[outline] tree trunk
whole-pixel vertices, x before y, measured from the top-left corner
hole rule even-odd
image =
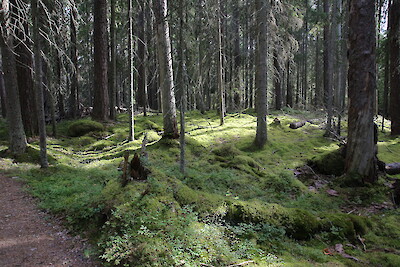
[[[167,14],[167,0],[154,0],[153,4],[157,27],[157,41],[158,63],[162,94],[163,123],[164,125],[164,137],[171,138],[176,138],[179,136],[178,132],[176,116],[176,112],[174,88],[174,84],[172,62],[172,53]]]
[[[324,27],[324,87],[325,101],[325,105],[327,112],[327,124],[325,134],[325,136],[330,136],[332,129],[333,105],[333,56],[332,51],[333,47],[332,32],[330,20],[330,16],[331,2],[330,0],[324,0],[324,12],[327,16],[327,20]]]
[[[146,31],[145,10],[146,6],[145,5],[145,1],[140,1],[140,9],[138,15],[138,20],[137,24],[138,32],[138,105],[143,107],[144,116],[147,116],[147,105],[148,107],[147,98],[147,52],[146,50],[147,46],[147,42],[145,33]]]
[[[116,27],[115,23],[116,15],[115,7],[116,3],[116,0],[111,0],[111,8],[110,31],[110,48],[111,52],[110,67],[110,81],[109,90],[110,112],[110,119],[115,121],[116,117],[116,108],[115,110],[116,102],[116,87],[117,89],[116,82]]]
[[[5,85],[4,80],[3,65],[1,61],[1,50],[0,53],[0,101],[1,113],[3,118],[6,118],[7,113],[6,109],[6,105],[7,99],[6,101]]]
[[[41,55],[42,39],[40,33],[40,13],[38,4],[38,0],[33,0],[32,3],[33,34],[34,48],[33,46],[34,58],[35,83],[36,101],[36,107],[38,114],[39,140],[40,138],[40,162],[41,168],[48,168],[47,149],[46,130],[44,105],[43,84],[42,57]]]
[[[224,120],[226,111],[225,100],[225,88],[224,84],[223,65],[222,44],[222,32],[221,17],[221,13],[220,0],[217,1],[218,9],[217,15],[218,23],[218,58],[217,62],[218,76],[218,82],[219,100],[220,122],[221,127],[224,123]]]
[[[280,64],[278,60],[278,53],[277,48],[275,48],[274,55],[274,67],[275,73],[274,77],[275,97],[275,106],[276,110],[281,110],[282,108],[282,85],[281,81],[282,79],[281,75],[282,73]]]
[[[255,144],[258,148],[262,148],[265,144],[267,140],[267,71],[267,53],[268,49],[267,44],[267,0],[256,0],[256,17],[258,33],[258,41],[257,45],[256,74],[256,98],[257,126],[256,133]]]
[[[133,141],[134,139],[134,84],[134,56],[133,33],[133,5],[132,0],[129,0],[128,17],[129,30],[128,43],[129,65],[129,83],[130,87],[129,94],[130,92],[129,113],[129,117],[130,121],[129,128],[129,141]]]
[[[7,110],[7,117],[9,137],[9,149],[12,154],[21,154],[25,152],[27,145],[25,132],[24,131],[21,113],[21,108],[19,100],[18,83],[17,78],[16,63],[14,51],[12,50],[13,46],[13,38],[10,32],[6,30],[2,32],[0,40],[4,78],[7,100],[6,104]],[[9,1],[3,0],[1,8],[6,17],[0,19],[0,23],[6,26],[5,29],[9,29],[8,25],[12,23],[7,15],[9,14]]]
[[[77,45],[76,26],[77,12],[74,7],[71,7],[70,19],[71,51],[71,59],[73,67],[71,82],[69,105],[69,116],[74,119],[78,117],[78,104],[79,106],[78,99],[78,62]]]
[[[107,0],[94,0],[94,31],[93,35],[94,39],[94,92],[93,107],[92,118],[99,121],[107,121],[109,118],[109,107],[108,84],[108,70],[107,68],[108,62],[107,23]]]
[[[26,37],[28,34],[28,25],[29,24],[25,23],[21,26],[22,28],[17,30],[17,34],[19,41],[15,48],[16,57],[17,63],[17,68],[18,86],[21,106],[25,108],[21,110],[25,133],[29,136],[37,135],[39,131],[37,121],[37,116],[35,98],[35,94],[33,86],[32,67],[33,67],[32,54],[30,50],[31,44]],[[20,13],[17,9],[15,12]],[[18,15],[23,16],[23,13]],[[12,4],[15,1],[11,1]]]
[[[288,59],[287,66],[287,87],[286,102],[286,106],[292,108],[293,108],[293,85],[292,85],[290,77],[291,77],[290,66],[291,68],[290,59]]]
[[[390,7],[389,16],[389,36],[390,70],[390,104],[391,128],[391,135],[400,135],[400,110],[399,106],[400,102],[400,42],[400,0],[393,0]]]
[[[347,174],[354,174],[360,176],[364,182],[375,182],[377,179],[377,162],[376,155],[377,151],[374,136],[374,105],[376,90],[376,54],[375,11],[375,0],[350,0],[349,41],[349,61],[348,82],[349,88],[348,133],[348,137],[345,169]]]

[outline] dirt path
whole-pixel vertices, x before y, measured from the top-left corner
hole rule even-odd
[[[69,236],[65,230],[59,224],[53,220],[46,220],[47,215],[36,207],[34,199],[21,190],[23,183],[14,178],[6,177],[0,174],[0,267],[7,267],[20,266],[33,267],[56,266],[87,267],[100,266],[91,262],[83,256],[84,246],[83,242],[78,238]]]

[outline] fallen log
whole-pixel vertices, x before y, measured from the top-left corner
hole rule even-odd
[[[400,174],[400,163],[398,162],[396,163],[390,163],[386,164],[385,168],[385,172],[390,175],[393,175]]]
[[[294,122],[290,123],[289,127],[292,129],[297,129],[304,126],[306,123],[306,121],[300,121],[298,122]]]

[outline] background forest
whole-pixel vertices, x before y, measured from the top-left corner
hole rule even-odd
[[[400,227],[397,206],[400,202],[400,146],[398,136],[400,132],[400,0],[318,0],[289,1],[245,0],[145,0],[141,1],[101,0],[88,1],[70,0],[3,0],[0,15],[1,27],[0,118],[0,165],[5,172],[23,178],[29,192],[40,200],[40,207],[63,219],[70,231],[86,236],[93,245],[87,254],[100,259],[105,266],[238,266],[242,263],[257,266],[363,266],[400,266]]]

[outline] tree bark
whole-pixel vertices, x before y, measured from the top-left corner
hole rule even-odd
[[[222,44],[222,32],[221,17],[221,13],[220,0],[217,1],[218,9],[217,15],[218,23],[218,58],[217,62],[218,76],[218,85],[219,97],[220,125],[222,126],[224,123],[226,110],[225,97],[225,88],[223,70],[223,65]]]
[[[128,40],[129,68],[129,93],[130,97],[129,106],[129,122],[130,120],[129,127],[129,141],[133,141],[134,139],[134,121],[135,123],[134,116],[134,56],[133,33],[133,5],[132,0],[129,0],[128,16],[129,32]]]
[[[13,38],[11,34],[7,29],[11,23],[9,15],[9,1],[3,0],[2,3],[2,18],[0,19],[0,23],[5,26],[6,31],[3,31],[0,40],[4,78],[7,100],[6,104],[7,110],[7,117],[9,137],[9,149],[12,154],[21,154],[25,152],[27,145],[26,137],[23,126],[19,97],[17,76],[15,55],[12,49],[13,45]]]
[[[162,95],[163,122],[164,126],[164,137],[169,138],[178,138],[178,132],[176,114],[173,73],[172,62],[172,53],[167,14],[167,0],[154,0],[153,2],[154,12],[156,20],[157,43],[158,63]]]
[[[40,13],[38,4],[38,0],[32,0],[32,8],[33,30],[33,37],[34,45],[33,49],[34,55],[34,61],[35,81],[34,83],[36,99],[36,107],[38,114],[38,126],[39,130],[40,150],[40,162],[41,168],[47,168],[48,166],[47,152],[46,127],[45,116],[43,86],[43,77],[41,49],[42,45],[42,38],[40,35]]]
[[[146,31],[145,10],[146,6],[145,1],[140,1],[140,9],[138,15],[138,20],[137,24],[138,32],[138,105],[143,107],[144,116],[147,116],[147,105],[148,107],[147,98],[147,48],[147,42],[145,33]]]
[[[94,40],[94,92],[93,107],[92,118],[99,121],[107,121],[109,118],[109,106],[108,83],[108,70],[107,68],[108,62],[107,23],[107,0],[94,0],[94,34],[93,32]]]
[[[376,155],[377,151],[374,136],[374,124],[373,120],[374,112],[374,105],[376,90],[376,43],[375,20],[375,0],[350,0],[349,41],[349,60],[348,83],[349,87],[348,134],[348,138],[345,169],[347,174],[354,174],[361,177],[364,182],[375,182],[377,179],[377,162]]]
[[[390,70],[390,105],[391,127],[391,135],[400,135],[400,110],[399,106],[400,102],[400,40],[400,0],[393,0],[390,7],[389,16],[389,36]]]
[[[332,37],[332,32],[330,18],[331,0],[324,0],[324,12],[327,17],[327,21],[325,21],[324,30],[324,85],[325,103],[325,107],[327,111],[327,124],[325,134],[325,136],[330,136],[332,129],[333,105],[333,56],[332,52],[333,48]]]
[[[274,55],[274,67],[275,73],[274,77],[275,97],[275,109],[277,110],[281,110],[282,108],[282,82],[281,84],[282,78],[282,73],[280,64],[278,58],[279,57],[278,53],[277,48],[275,48]]]
[[[0,62],[0,101],[1,113],[3,118],[6,118],[7,113],[6,109],[6,105],[7,99],[6,101],[5,85],[4,80],[3,65],[1,61]],[[0,54],[0,61],[1,59],[1,53]],[[1,52],[1,49],[0,51]]]
[[[116,70],[117,72],[116,65],[116,21],[115,23],[116,15],[115,7],[116,3],[116,0],[111,0],[111,8],[110,31],[110,48],[111,52],[110,67],[110,81],[109,90],[110,112],[110,119],[112,120],[116,120],[116,108],[115,110],[116,102],[116,77],[117,75]]]
[[[69,116],[74,119],[78,117],[78,104],[79,106],[78,97],[78,61],[76,27],[77,12],[74,7],[71,7],[70,18],[70,27],[71,49],[71,59],[73,68],[72,72],[70,92],[69,107]]]
[[[255,144],[258,148],[262,148],[265,144],[267,140],[267,71],[267,53],[268,49],[267,44],[267,0],[256,0],[256,17],[258,33],[258,41],[257,45],[256,74],[256,99],[257,127],[256,131]]]

